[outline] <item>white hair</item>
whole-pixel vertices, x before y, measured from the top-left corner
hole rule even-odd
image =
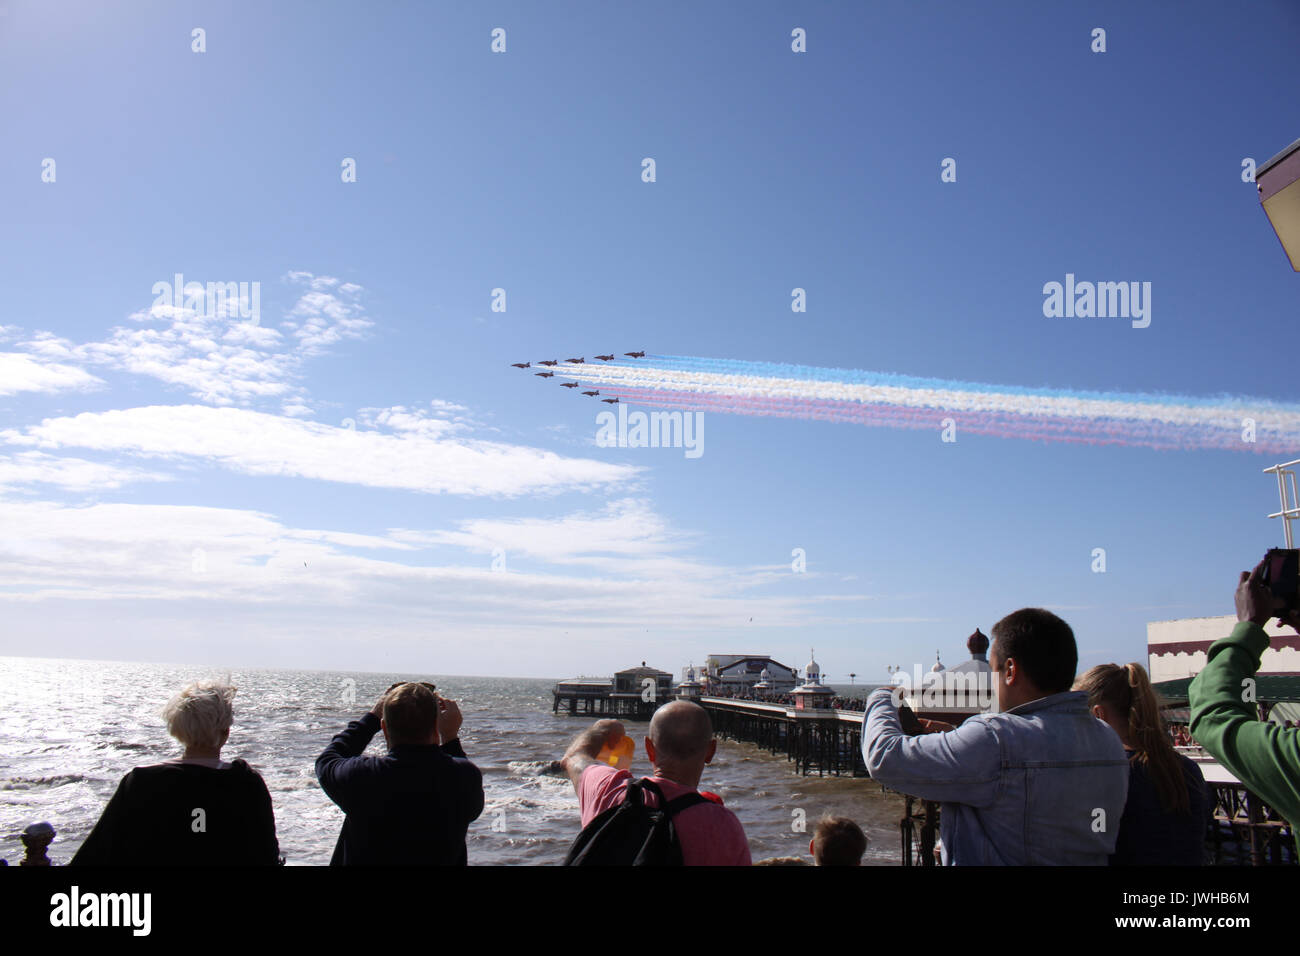
[[[232,702],[237,689],[225,683],[213,681],[199,681],[187,685],[168,701],[162,712],[162,716],[167,725],[169,733],[187,747],[220,748],[223,742],[223,736],[229,729],[233,721]]]

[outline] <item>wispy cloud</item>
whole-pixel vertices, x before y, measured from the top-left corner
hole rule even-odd
[[[767,625],[804,626],[828,620],[818,614],[823,599],[817,595],[782,596],[749,594],[744,571],[684,557],[676,564],[648,565],[637,560],[637,550],[657,552],[680,547],[684,540],[639,502],[612,506],[606,518],[569,514],[527,522],[528,535],[559,538],[581,527],[591,543],[556,556],[562,566],[582,557],[600,562],[600,573],[576,573],[572,568],[552,569],[544,559],[526,571],[511,561],[526,551],[506,551],[506,566],[495,569],[477,540],[432,530],[409,530],[372,534],[288,527],[267,513],[223,508],[105,503],[82,506],[0,499],[0,601],[21,602],[125,600],[247,602],[280,607],[327,606],[365,616],[382,607],[386,617],[519,630],[596,627],[625,631],[735,628],[754,616]],[[641,536],[641,544],[610,553],[630,514],[651,520],[654,530]],[[471,528],[492,528],[494,523],[467,522]]]
[[[508,496],[594,489],[632,481],[640,473],[638,468],[587,459],[563,457],[547,450],[443,435],[431,420],[401,416],[396,431],[349,429],[238,408],[182,405],[144,407],[46,419],[38,425],[0,431],[0,442],[46,450],[81,448],[153,458],[198,460],[245,474],[305,478],[382,488],[476,496]]]
[[[127,317],[132,324],[114,327],[105,340],[77,343],[49,332],[37,332],[17,345],[28,354],[25,378],[31,379],[35,369],[44,369],[45,380],[57,383],[75,373],[87,384],[99,381],[78,366],[100,367],[154,379],[181,390],[208,404],[248,406],[267,401],[280,401],[286,413],[297,415],[309,412],[301,377],[304,363],[342,341],[362,338],[373,325],[359,301],[362,286],[304,272],[290,272],[284,280],[302,290],[278,328],[249,321],[238,314],[241,300],[221,297],[198,308],[158,302]],[[16,366],[12,375],[0,364],[0,395],[11,378],[22,382],[24,368]]]
[[[171,476],[137,468],[90,461],[78,458],[53,456],[37,451],[26,451],[10,456],[0,455],[0,489],[12,490],[25,490],[33,486],[52,485],[74,492],[87,492],[117,489],[129,483],[169,481]]]

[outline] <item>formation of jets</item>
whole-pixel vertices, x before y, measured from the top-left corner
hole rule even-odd
[[[603,362],[613,361],[617,356],[613,353],[595,355],[594,358]],[[541,360],[536,364],[550,368],[555,368],[560,364],[559,360]],[[585,357],[577,357],[564,360],[565,365],[574,365],[585,364]],[[645,358],[645,351],[623,352],[623,356],[630,358]],[[558,383],[562,387],[570,389],[579,388],[582,383],[575,381]],[[550,378],[556,376],[554,371],[542,371],[533,374],[537,377]],[[598,389],[582,390],[582,396],[597,397],[600,393]],[[511,367],[525,369],[532,367],[532,362],[512,363]],[[601,398],[602,403],[611,404],[619,404],[619,398]]]

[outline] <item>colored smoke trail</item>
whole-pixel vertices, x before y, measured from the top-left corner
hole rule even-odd
[[[1290,454],[1300,445],[1300,405],[1241,397],[1200,397],[1059,389],[1038,389],[860,371],[735,360],[648,354],[644,359],[620,360],[606,364],[562,364],[554,371],[623,402],[669,409],[816,420],[898,428],[937,430],[950,418],[959,432],[1020,439],[1172,449],[1212,449]],[[1254,422],[1254,442],[1247,440],[1248,419]]]

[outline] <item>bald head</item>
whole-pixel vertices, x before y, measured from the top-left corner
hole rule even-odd
[[[708,758],[713,736],[711,720],[707,711],[696,703],[682,700],[672,702],[656,710],[650,724],[649,735],[657,754],[662,761],[674,764],[704,763]]]

